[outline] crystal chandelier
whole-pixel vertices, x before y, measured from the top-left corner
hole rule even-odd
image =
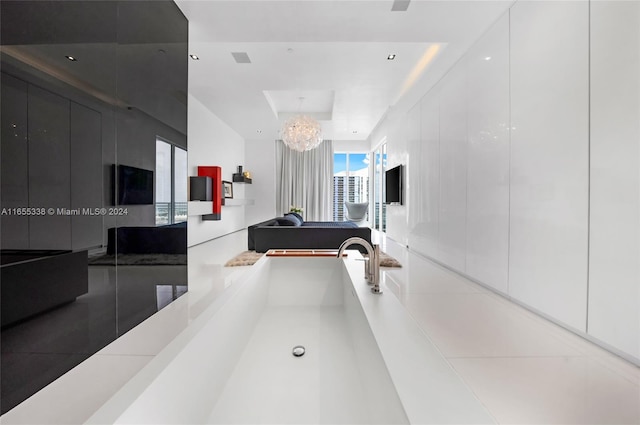
[[[290,148],[297,151],[302,152],[314,149],[322,142],[322,137],[320,124],[312,118],[305,115],[297,115],[287,120],[284,124],[281,131],[281,136],[284,143]]]

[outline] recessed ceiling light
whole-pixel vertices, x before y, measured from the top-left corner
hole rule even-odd
[[[259,128],[257,131],[258,134],[261,134],[262,132],[261,128],[260,130]]]
[[[69,60],[72,61],[76,61],[78,60],[74,57],[69,55],[64,56]]]
[[[492,59],[492,57],[490,56],[488,56],[484,58],[484,60],[488,61]]]
[[[387,60],[394,60],[396,56],[395,54],[389,54],[387,58]]]
[[[194,54],[190,54],[189,56],[190,56],[192,60],[199,60],[199,57],[198,56]]]

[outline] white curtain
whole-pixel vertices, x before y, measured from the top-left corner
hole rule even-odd
[[[303,216],[305,221],[331,221],[333,206],[333,148],[331,140],[325,140],[315,149],[303,152],[297,152],[287,147],[281,140],[276,140],[276,173],[277,177],[276,204],[276,211],[278,215],[282,215],[290,210],[291,206],[303,208]]]

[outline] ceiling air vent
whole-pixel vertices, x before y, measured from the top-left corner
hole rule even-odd
[[[237,63],[251,63],[251,61],[247,53],[245,52],[233,52],[231,53]]]
[[[408,8],[410,3],[410,0],[394,0],[392,6],[391,11],[407,11]]]

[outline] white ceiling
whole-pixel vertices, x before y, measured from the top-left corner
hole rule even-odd
[[[406,95],[411,87],[427,80],[435,82],[511,4],[513,0],[481,1],[448,1],[412,0],[406,12],[391,11],[393,0],[291,0],[287,1],[253,0],[175,0],[190,22],[190,52],[201,59],[189,63],[189,92],[242,136],[248,139],[277,138],[281,123],[290,115],[299,112],[313,115],[321,122],[325,139],[339,140],[365,140],[388,110]],[[252,63],[236,63],[231,52],[246,52]],[[396,54],[395,61],[387,60],[388,54]]]

